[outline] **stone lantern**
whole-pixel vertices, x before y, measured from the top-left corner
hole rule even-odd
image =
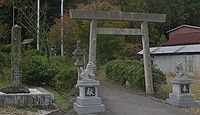
[[[73,53],[73,54],[76,58],[76,62],[73,64],[77,67],[78,73],[78,82],[80,79],[80,72],[81,72],[80,68],[83,67],[84,67],[85,64],[84,55],[86,55],[86,52],[82,49],[81,49],[80,45],[80,41],[77,41],[77,48]]]

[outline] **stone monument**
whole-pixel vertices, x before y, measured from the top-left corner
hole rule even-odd
[[[95,73],[95,68],[96,68],[93,62],[89,61],[89,62],[86,67],[87,68],[83,68],[84,66],[84,56],[86,53],[80,47],[80,43],[78,40],[77,44],[77,48],[73,53],[74,56],[75,54],[76,60],[75,65],[77,66],[78,74],[77,86],[79,87],[79,95],[76,100],[77,100],[73,107],[76,112],[82,115],[91,114],[95,115],[94,114],[105,111],[105,107],[102,103],[101,105],[101,99],[102,98],[98,97],[98,91],[99,81],[95,80],[96,72]]]
[[[11,38],[11,59],[12,73],[11,75],[13,79],[12,81],[12,85],[15,87],[19,87],[21,84],[20,80],[21,76],[20,63],[21,65],[21,27],[20,27],[16,25],[12,28],[11,36],[12,40]]]
[[[199,101],[198,102],[195,98],[195,96],[196,95],[192,94],[191,89],[192,80],[188,78],[188,76],[185,71],[181,63],[177,65],[176,70],[175,69],[176,74],[175,78],[171,81],[172,85],[172,93],[169,94],[169,99],[166,100],[167,103],[178,107],[198,107],[200,106]]]
[[[19,25],[15,25],[12,27],[11,36],[11,66],[12,74],[11,72],[12,80],[12,86],[10,87],[0,89],[0,106],[10,105],[25,106],[33,107],[48,108],[52,108],[52,109],[56,108],[56,105],[54,103],[54,98],[53,94],[44,89],[39,87],[31,88],[26,87],[22,85],[21,80],[21,76],[22,76],[20,68],[21,64],[21,27],[17,26]]]

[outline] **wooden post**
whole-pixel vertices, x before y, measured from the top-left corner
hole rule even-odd
[[[15,25],[12,27],[11,34],[11,62],[12,74],[11,72],[12,80],[12,85],[15,87],[19,87],[21,84],[21,80],[20,82],[21,76],[21,72],[20,68],[21,60],[21,27],[17,26],[19,25]]]
[[[89,52],[89,62],[87,63],[92,62],[95,64],[96,67],[96,51],[97,37],[96,31],[97,29],[97,20],[91,20],[90,25],[90,37]]]
[[[143,52],[144,65],[145,75],[145,82],[146,90],[146,94],[153,95],[153,88],[152,73],[151,68],[150,55],[149,42],[148,27],[148,23],[146,22],[142,22],[141,27],[142,31],[143,29],[144,35],[142,36]]]

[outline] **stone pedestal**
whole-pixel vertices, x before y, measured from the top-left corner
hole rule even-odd
[[[76,112],[82,115],[93,114],[100,113],[98,112],[103,112],[105,111],[105,107],[102,103],[101,105],[101,99],[102,98],[98,97],[98,91],[99,81],[94,80],[90,80],[88,81],[78,81],[79,91],[79,97],[77,97],[77,101],[78,102],[74,103],[73,107]]]
[[[169,99],[166,100],[166,102],[172,105],[179,107],[198,107],[200,104],[198,103],[200,102],[195,99],[195,95],[191,93],[191,86],[192,80],[185,78],[175,78],[172,82],[173,92],[169,94]]]
[[[24,106],[33,107],[49,109],[49,108],[52,109],[56,109],[56,106],[54,102],[54,95],[48,91],[40,87],[35,87],[37,88],[29,88],[30,93],[20,93],[10,94],[6,94],[2,92],[0,92],[0,106],[11,106],[15,105]]]

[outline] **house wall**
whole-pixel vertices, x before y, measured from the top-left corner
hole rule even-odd
[[[190,56],[188,55],[155,55],[153,58],[153,64],[158,68],[165,73],[166,73],[170,72],[175,73],[175,67],[176,67],[178,63],[182,63],[182,64],[185,70],[187,65],[186,56]],[[192,57],[193,72],[192,74],[200,73],[200,54],[193,54]]]
[[[194,72],[193,73],[197,75],[198,74],[199,76],[200,72],[200,55],[193,55],[193,62]]]
[[[196,32],[200,32],[200,29],[189,28],[187,27],[183,27],[181,28],[176,30],[169,33],[169,39],[175,35],[180,34],[189,33]]]

